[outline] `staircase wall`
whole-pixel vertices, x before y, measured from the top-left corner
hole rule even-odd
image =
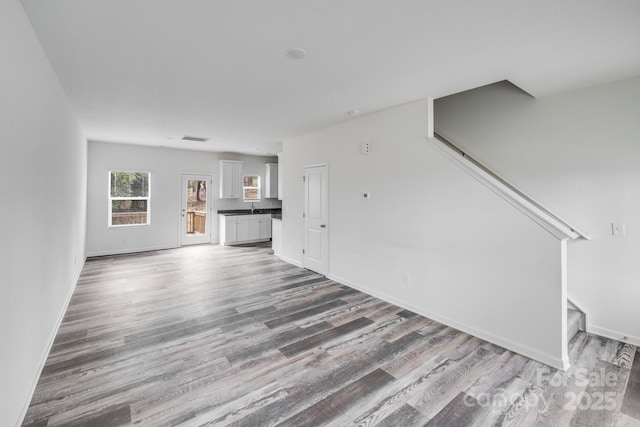
[[[640,76],[622,81],[567,93],[535,99],[505,82],[438,99],[435,103],[435,128],[475,158],[559,215],[591,234],[593,240],[570,242],[568,248],[568,293],[587,313],[587,330],[616,340],[626,336],[630,342],[640,346],[640,285],[640,161]],[[625,224],[626,236],[613,236],[612,223]]]
[[[564,244],[483,185],[476,181],[433,147],[426,139],[430,104],[426,100],[403,105],[342,123],[284,143],[283,181],[283,257],[295,263],[302,263],[303,166],[325,162],[329,163],[329,277],[424,315],[551,365],[562,368],[566,366],[566,348],[563,344],[562,328],[566,318],[566,299],[562,266]],[[370,155],[360,154],[360,143],[365,140],[370,141]],[[371,198],[363,199],[364,192],[370,193]]]

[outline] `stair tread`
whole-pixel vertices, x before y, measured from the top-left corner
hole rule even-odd
[[[578,333],[582,329],[582,325],[583,313],[574,309],[568,308],[567,311],[567,340],[570,342]]]
[[[568,309],[568,318],[569,320],[574,319],[579,319],[582,317],[582,313],[579,311],[571,309]]]

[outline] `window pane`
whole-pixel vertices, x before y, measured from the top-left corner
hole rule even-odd
[[[194,180],[187,180],[187,211],[206,211],[206,198],[207,196],[206,181]]]
[[[259,199],[258,194],[258,189],[252,188],[245,188],[244,191],[244,199],[247,200],[257,200]]]
[[[149,197],[149,173],[143,172],[111,172],[111,197]]]
[[[258,181],[259,183],[259,176],[253,175],[247,175],[243,177],[243,186],[246,187],[257,187],[259,186]]]
[[[147,200],[112,200],[112,225],[148,224],[147,210],[148,202]]]

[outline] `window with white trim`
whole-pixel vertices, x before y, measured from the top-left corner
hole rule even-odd
[[[109,227],[148,225],[150,221],[150,173],[146,172],[132,172],[110,171],[109,174],[110,179],[109,200],[108,206]]]
[[[243,178],[243,200],[255,202],[260,200],[260,175],[244,175]]]

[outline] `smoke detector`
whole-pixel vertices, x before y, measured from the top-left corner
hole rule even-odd
[[[305,58],[307,54],[307,51],[303,48],[297,47],[293,47],[295,48],[290,48],[285,51],[285,56],[290,59],[295,60],[300,60]]]

